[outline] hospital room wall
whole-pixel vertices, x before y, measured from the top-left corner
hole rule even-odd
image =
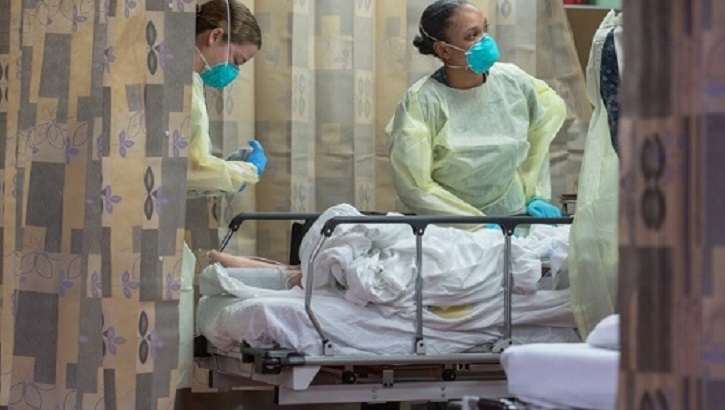
[[[676,409],[721,409],[725,400],[725,368],[722,361],[725,348],[725,224],[722,211],[725,200],[725,163],[722,158],[725,148],[725,4],[721,1],[697,0],[643,0],[624,3],[626,73],[623,77],[622,100],[623,118],[620,124],[621,159],[620,268],[620,309],[622,316],[622,348],[619,403],[621,409],[667,408]]]

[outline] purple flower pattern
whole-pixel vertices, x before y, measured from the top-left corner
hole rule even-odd
[[[105,210],[109,213],[113,213],[113,205],[122,202],[122,197],[118,195],[114,195],[112,192],[112,188],[108,185],[102,190],[102,194],[104,201],[104,206]]]
[[[158,52],[159,56],[160,65],[163,71],[166,71],[166,68],[170,62],[174,59],[174,57],[170,50],[163,41],[162,43],[155,47]]]
[[[107,352],[114,356],[117,354],[117,346],[119,346],[126,343],[126,339],[115,334],[115,330],[113,326],[103,331],[104,347],[104,357],[106,352]]]
[[[71,142],[70,138],[66,137],[65,144],[65,163],[68,164],[70,163],[71,157],[77,155],[79,152],[79,150],[73,146],[72,142]]]
[[[164,344],[154,329],[147,337],[150,348],[150,354],[153,360],[156,360],[157,355],[159,350],[164,346]]]
[[[180,130],[176,129],[173,132],[172,140],[173,142],[173,154],[174,158],[178,158],[182,149],[184,149],[188,146],[188,142],[182,139],[181,136]]]
[[[152,193],[157,214],[161,214],[164,208],[170,204],[171,202],[168,196],[165,192],[161,186],[157,190]]]
[[[111,73],[110,72],[111,63],[115,62],[116,57],[113,53],[113,47],[112,45],[105,49],[104,52],[103,60],[102,64],[104,68],[107,73]]]
[[[166,280],[166,300],[173,300],[174,294],[180,292],[180,283],[174,280],[172,273],[167,273]]]
[[[124,16],[128,19],[130,15],[130,11],[136,7],[137,3],[133,0],[124,0]]]
[[[129,271],[125,271],[122,276],[122,280],[123,292],[124,296],[128,299],[130,299],[132,295],[132,290],[139,289],[141,284],[137,281],[132,281],[131,276]]]
[[[59,294],[62,299],[65,296],[66,292],[70,290],[73,286],[73,282],[69,280],[65,272],[66,271],[60,271],[58,275]]]
[[[133,147],[135,144],[132,140],[128,138],[125,130],[122,130],[120,134],[119,135],[119,152],[122,157],[125,158],[127,154],[127,150]]]
[[[87,18],[87,17],[80,14],[79,13],[78,8],[74,3],[73,8],[72,25],[72,29],[74,33],[77,32],[78,27],[78,23],[86,22]]]

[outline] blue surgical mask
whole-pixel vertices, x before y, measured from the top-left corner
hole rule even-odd
[[[499,58],[500,56],[499,50],[497,44],[491,35],[485,34],[467,50],[448,44],[446,44],[453,48],[462,51],[466,54],[468,67],[472,71],[478,74],[481,74],[488,71]]]
[[[218,89],[224,88],[238,77],[240,70],[237,66],[229,62],[229,56],[231,52],[231,30],[230,11],[229,0],[226,1],[227,13],[227,50],[226,54],[227,58],[226,62],[217,64],[212,67],[210,66],[200,50],[196,49],[203,61],[206,69],[200,74],[202,81],[209,86]]]
[[[427,34],[421,26],[420,29],[421,33],[428,37],[432,40],[441,42],[445,45],[465,53],[467,60],[467,67],[447,65],[452,68],[467,68],[475,73],[480,74],[487,72],[500,57],[499,50],[497,44],[491,35],[486,33],[481,37],[467,50],[461,48],[435,38]]]
[[[240,71],[239,67],[229,62],[229,61],[217,64],[211,68],[201,52],[197,48],[197,51],[201,57],[204,63],[206,68],[200,75],[201,79],[206,85],[217,89],[221,89],[225,87],[230,83],[236,79]]]

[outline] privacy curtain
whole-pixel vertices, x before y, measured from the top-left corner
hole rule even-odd
[[[721,214],[725,203],[725,64],[725,2],[710,0],[624,1],[625,53],[626,74],[623,79],[622,98],[623,119],[620,125],[621,163],[620,262],[620,282],[619,301],[622,314],[622,351],[619,390],[619,408],[627,409],[721,409],[725,400],[725,373],[722,368],[725,348],[725,220]]]
[[[2,236],[3,247],[0,376],[0,404],[16,409],[171,408],[175,396],[178,347],[178,317],[179,275],[184,224],[186,156],[194,22],[193,3],[186,1],[1,0],[0,5],[0,161],[3,185]]]
[[[258,138],[266,148],[270,163],[260,183],[242,194],[190,203],[187,218],[195,238],[195,249],[214,246],[232,215],[242,211],[319,212],[334,204],[346,202],[364,210],[384,212],[393,210],[396,198],[388,158],[388,139],[384,130],[405,90],[416,80],[440,67],[436,58],[420,55],[412,44],[422,13],[431,2],[426,0],[387,1],[381,0],[246,0],[247,4],[253,9],[262,29],[263,45],[253,64],[243,67],[241,78],[224,92],[209,91],[207,101],[212,119],[212,138],[217,154],[224,156],[245,145],[250,138]],[[530,73],[548,82],[567,102],[568,120],[553,144],[551,154],[552,186],[556,203],[561,193],[576,193],[581,154],[591,108],[586,98],[584,78],[561,0],[475,0],[475,4],[485,12],[501,49],[502,61],[514,62]],[[259,254],[281,260],[287,260],[288,225],[272,222],[248,224],[229,246],[234,252]]]

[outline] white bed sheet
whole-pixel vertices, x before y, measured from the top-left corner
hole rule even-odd
[[[510,347],[502,354],[501,361],[507,375],[509,392],[522,401],[546,408],[616,409],[619,360],[619,351],[596,348],[584,343],[574,344],[534,344]]]
[[[271,296],[254,298],[245,300],[227,296],[205,296],[199,302],[197,309],[197,330],[219,349],[227,351],[233,349],[243,340],[253,347],[268,348],[277,346],[297,350],[309,355],[322,355],[321,341],[304,309],[304,293],[299,289],[293,289]],[[313,309],[326,335],[335,347],[337,355],[409,354],[413,352],[415,329],[414,321],[400,316],[385,316],[372,305],[364,307],[348,302],[339,296],[314,294]],[[462,352],[488,342],[494,342],[500,338],[502,329],[498,326],[484,330],[473,325],[475,318],[462,322],[464,327],[447,328],[441,325],[445,320],[425,310],[424,322],[438,323],[436,327],[424,327],[428,353],[434,354]],[[577,343],[581,339],[572,327],[558,327],[523,325],[514,327],[514,338],[523,343],[552,342]]]

